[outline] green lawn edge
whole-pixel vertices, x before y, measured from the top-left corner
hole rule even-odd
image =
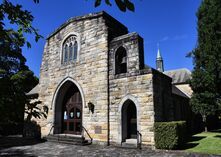
[[[184,150],[187,152],[193,152],[207,154],[221,155],[221,130],[217,130],[219,131],[208,132],[204,132],[194,135],[187,144],[187,147],[190,147]]]

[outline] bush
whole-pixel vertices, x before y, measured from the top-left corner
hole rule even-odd
[[[23,131],[23,123],[0,123],[0,135],[4,136],[13,135],[21,135]]]
[[[155,135],[155,145],[157,149],[176,149],[181,147],[185,144],[186,134],[186,122],[182,121],[176,121],[172,122],[156,122],[154,127]]]
[[[32,121],[25,121],[24,124],[23,133],[23,137],[30,137],[38,139],[42,138],[41,137],[41,127],[36,123],[38,122]]]

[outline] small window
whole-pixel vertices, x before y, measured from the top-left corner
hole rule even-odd
[[[125,48],[121,47],[119,48],[118,48],[115,54],[115,74],[127,73],[127,54]]]
[[[76,36],[72,36],[74,35],[70,36],[65,40],[62,52],[63,53],[62,55],[63,59],[62,57],[62,63],[66,63],[70,61],[76,60],[77,59],[78,51],[78,43],[76,39]]]

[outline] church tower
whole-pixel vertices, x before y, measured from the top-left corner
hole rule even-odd
[[[164,71],[163,58],[162,58],[159,47],[159,43],[158,45],[158,49],[156,61],[156,69],[161,72],[165,72]]]

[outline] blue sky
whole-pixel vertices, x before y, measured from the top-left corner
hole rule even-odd
[[[144,39],[145,59],[145,63],[151,67],[155,67],[155,61],[157,53],[157,43],[160,42],[160,48],[164,61],[165,70],[181,68],[185,67],[192,70],[192,59],[185,57],[187,53],[191,51],[196,45],[197,37],[197,25],[196,12],[200,4],[201,0],[133,0],[136,8],[135,12],[129,12],[124,13],[118,10],[115,4],[111,7],[102,4],[99,8],[94,8],[93,0],[40,0],[40,4],[35,4],[30,0],[14,0],[13,2],[22,4],[24,8],[32,12],[32,14],[35,18],[33,24],[45,38],[36,43],[35,42],[32,35],[28,37],[32,44],[32,49],[23,48],[23,52],[27,60],[27,64],[34,72],[36,76],[39,76],[41,60],[46,37],[69,18],[86,14],[93,12],[105,11],[125,25],[127,26],[130,32],[138,32]]]

